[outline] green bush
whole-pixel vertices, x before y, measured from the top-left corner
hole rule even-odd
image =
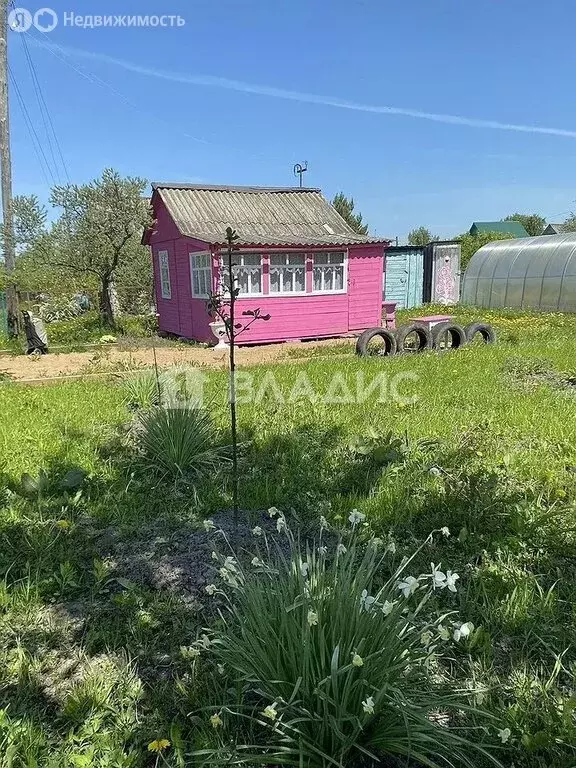
[[[98,343],[103,336],[110,335],[110,328],[102,324],[99,312],[91,311],[77,317],[65,320],[54,321],[47,324],[47,331],[50,345],[55,346],[72,344]],[[152,315],[143,315],[141,316],[120,316],[117,321],[116,334],[138,337],[151,337],[156,329],[156,317]]]
[[[219,564],[224,586],[210,585],[205,590],[231,607],[229,615],[223,611],[224,624],[208,647],[244,696],[240,705],[223,706],[213,717],[212,726],[226,725],[230,715],[249,722],[251,730],[248,745],[238,744],[238,729],[234,749],[225,742],[211,757],[210,765],[273,763],[309,768],[348,767],[375,764],[384,757],[408,758],[426,766],[477,766],[480,760],[499,765],[483,746],[487,732],[477,723],[482,717],[463,696],[445,692],[437,681],[449,682],[441,660],[450,653],[450,643],[468,644],[475,630],[471,624],[458,621],[454,612],[436,609],[436,595],[455,593],[458,575],[432,566],[431,572],[417,577],[407,575],[412,558],[394,566],[394,546],[373,538],[364,545],[357,542],[356,529],[364,516],[354,510],[349,517],[353,528],[338,540],[331,532],[312,545],[293,539],[282,514],[277,519],[278,532],[287,532],[288,548],[276,541],[274,557],[268,550],[252,560],[252,569],[243,569],[236,558],[228,557]],[[257,540],[267,539],[257,527]],[[470,729],[466,738],[463,725]]]
[[[139,418],[138,444],[142,454],[142,460],[147,468],[169,478],[206,476],[216,471],[225,457],[227,451],[216,444],[216,433],[211,419],[208,413],[202,409],[192,406],[187,406],[180,408],[168,408],[158,407],[145,412]]]

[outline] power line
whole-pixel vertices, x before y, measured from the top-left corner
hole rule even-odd
[[[50,112],[43,94],[42,89],[37,73],[28,45],[25,35],[21,35],[22,45],[29,69],[34,90],[44,128],[47,142],[53,164],[55,176],[60,183],[59,163],[57,161],[52,140],[52,136],[58,153],[60,162],[66,178],[70,183],[70,179],[67,167]],[[11,0],[11,7],[15,9],[15,1]]]
[[[43,121],[48,144],[54,165],[57,177],[59,177],[59,166],[55,154],[53,145],[51,139],[51,133],[58,153],[60,163],[66,178],[70,182],[68,170],[49,109],[46,103],[38,77],[36,69],[33,62],[25,35],[21,35],[22,42],[26,57],[29,67],[33,84]]]
[[[266,153],[252,153],[240,148],[211,141],[195,136],[184,131],[173,123],[159,117],[155,113],[143,109],[130,100],[122,93],[115,88],[109,83],[88,70],[81,69],[69,60],[67,52],[52,39],[48,42],[49,35],[39,30],[42,36],[33,34],[35,30],[32,28],[24,34],[30,36],[34,43],[43,47],[58,59],[76,72],[82,77],[90,82],[110,91],[125,104],[146,117],[160,124],[168,126],[171,130],[175,130],[186,138],[207,146],[212,146],[218,149],[232,150],[243,155],[261,159],[266,157]],[[285,158],[267,156],[272,159],[285,161]]]
[[[44,179],[49,187],[54,186],[55,180],[41,143],[29,113],[15,77],[10,67],[8,67],[10,80],[23,114],[24,120],[31,138],[33,147],[39,162]]]

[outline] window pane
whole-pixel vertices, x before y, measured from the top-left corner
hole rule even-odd
[[[293,291],[305,291],[305,272],[303,268],[294,270],[294,280]]]
[[[240,289],[240,293],[244,294],[248,292],[248,276],[246,270],[238,270],[236,274],[237,279],[236,286]]]
[[[297,266],[305,264],[305,254],[290,254],[288,257],[288,264]]]
[[[324,253],[317,253],[313,255],[314,263],[320,265],[329,263],[328,262],[328,254]]]
[[[314,267],[313,271],[314,283],[314,291],[321,291],[323,287],[322,280],[322,267]]]
[[[251,293],[261,293],[261,270],[255,269],[250,270],[250,277]]]
[[[197,295],[201,293],[200,289],[199,274],[196,270],[193,270],[192,273],[193,291],[194,295]]]
[[[280,271],[277,267],[270,270],[270,292],[280,293]]]
[[[334,271],[335,276],[333,290],[344,290],[344,266],[337,266]]]
[[[286,262],[286,256],[283,254],[272,254],[270,257],[270,262],[271,266],[281,266],[285,264]]]
[[[259,267],[261,263],[261,258],[259,254],[246,254],[242,256],[242,263],[247,266],[255,266]]]

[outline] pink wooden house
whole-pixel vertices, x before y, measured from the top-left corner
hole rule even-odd
[[[208,294],[218,292],[222,259],[226,256],[225,230],[230,225],[239,235],[235,272],[240,291],[237,303],[238,314],[257,308],[271,317],[268,322],[254,323],[239,339],[241,344],[327,337],[354,334],[382,324],[382,296],[384,253],[389,241],[356,234],[316,189],[240,187],[154,183],[152,204],[156,221],[154,228],[145,234],[144,242],[150,245],[153,257],[156,298],[160,331],[203,342],[215,341],[208,324],[213,320],[207,309]]]

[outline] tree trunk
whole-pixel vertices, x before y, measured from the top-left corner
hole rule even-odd
[[[113,303],[111,294],[112,282],[113,282],[110,277],[103,277],[101,280],[101,288],[99,294],[99,310],[103,324],[113,329],[115,328],[115,317]]]

